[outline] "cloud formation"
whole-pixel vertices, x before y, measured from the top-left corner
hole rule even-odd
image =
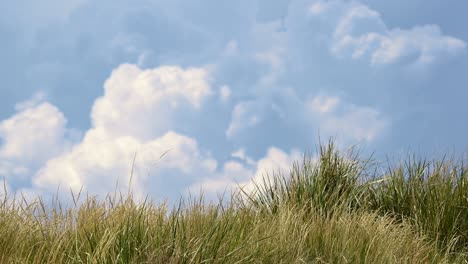
[[[39,94],[31,100],[17,104],[16,108],[17,112],[10,118],[0,122],[0,137],[1,141],[0,150],[0,176],[5,177],[11,182],[24,182],[33,172],[41,166],[49,159],[66,151],[69,147],[72,141],[78,136],[75,131],[71,130],[66,127],[67,121],[64,115],[54,106],[47,102],[43,102]]]
[[[272,165],[279,166],[284,169],[291,165],[293,157],[298,157],[298,150],[290,157],[279,149],[273,147],[268,150],[266,157],[256,162],[245,154],[245,149],[232,154],[241,161],[226,161],[218,171],[217,161],[206,152],[202,151],[195,139],[170,130],[171,126],[161,120],[169,122],[171,114],[178,111],[180,105],[196,110],[201,108],[205,97],[211,96],[211,88],[207,71],[201,68],[182,69],[177,67],[162,67],[150,70],[142,70],[136,66],[127,64],[117,67],[105,83],[105,94],[96,100],[92,112],[93,127],[87,131],[82,140],[67,152],[50,159],[46,163],[35,175],[32,181],[34,188],[51,191],[58,185],[66,189],[70,188],[76,192],[82,187],[93,193],[105,194],[113,189],[118,180],[119,190],[124,191],[131,187],[135,194],[141,197],[148,192],[161,199],[167,195],[177,199],[177,193],[187,193],[201,187],[211,196],[237,184],[247,184],[252,177],[259,177]]]
[[[171,131],[161,137],[148,141],[142,141],[130,136],[111,137],[102,129],[93,129],[88,131],[83,141],[70,152],[50,160],[46,164],[36,175],[33,180],[34,186],[41,189],[48,189],[59,184],[64,187],[77,191],[82,187],[91,193],[103,195],[114,190],[118,181],[118,191],[125,193],[130,187],[136,196],[140,198],[150,192],[155,198],[173,197],[182,191],[175,183],[181,181],[187,184],[197,179],[192,176],[205,172],[213,172],[216,168],[216,161],[202,154],[195,140]],[[155,179],[159,185],[153,186],[147,184],[150,177]]]
[[[93,127],[86,132],[82,141],[78,143],[68,152],[47,161],[34,177],[33,183],[36,188],[46,189],[58,184],[78,192],[82,185],[88,190],[98,193],[105,193],[113,189],[118,179],[121,190],[127,190],[132,176],[133,188],[139,195],[153,191],[145,187],[145,180],[153,174],[152,168],[158,161],[158,157],[167,152],[159,166],[163,169],[172,169],[181,174],[193,174],[216,170],[216,161],[200,153],[196,140],[171,130],[172,115],[180,109],[201,109],[204,98],[211,94],[208,72],[202,68],[183,69],[178,67],[165,66],[150,70],[143,70],[134,65],[124,64],[113,71],[104,86],[105,90],[104,95],[96,100],[91,113]],[[168,185],[175,179],[168,179]],[[155,177],[164,177],[157,173]]]
[[[113,191],[118,181],[118,191],[124,192],[130,188],[140,199],[147,193],[151,193],[154,198],[161,199],[169,197],[177,200],[177,194],[195,190],[195,186],[205,188],[209,195],[213,195],[223,189],[238,183],[245,184],[265,170],[267,165],[279,165],[283,168],[291,165],[289,156],[276,148],[270,148],[266,157],[256,162],[242,150],[232,154],[241,161],[226,161],[218,171],[218,162],[207,152],[202,150],[195,139],[170,130],[170,125],[159,120],[172,121],[166,118],[182,107],[187,107],[196,110],[203,107],[204,98],[211,95],[208,72],[201,68],[184,69],[176,67],[162,67],[150,70],[142,70],[134,65],[123,64],[114,70],[106,82],[104,95],[96,100],[92,112],[93,127],[86,131],[82,139],[71,146],[67,144],[66,119],[58,109],[50,104],[36,98],[17,105],[21,112],[2,123],[2,137],[5,142],[2,147],[2,155],[9,158],[21,157],[43,165],[32,172],[26,165],[24,175],[32,175],[31,187],[21,189],[32,197],[34,193],[50,193],[55,191],[58,185],[64,191],[78,192],[82,187],[91,193],[103,195]],[[45,133],[23,135],[15,134],[15,130],[32,131],[28,128]],[[36,152],[28,152],[32,145]],[[159,117],[161,111],[168,116]],[[29,164],[19,160],[18,164]],[[146,124],[155,122],[155,126]]]
[[[360,142],[373,143],[389,139],[384,136],[393,133],[395,116],[426,106],[425,91],[431,76],[451,76],[428,67],[460,56],[467,47],[461,37],[450,36],[442,25],[423,24],[397,27],[385,22],[379,11],[356,1],[285,0],[277,1],[224,1],[210,0],[202,6],[184,1],[162,1],[112,2],[114,8],[108,9],[110,2],[78,0],[56,6],[62,12],[42,12],[56,2],[49,0],[28,18],[0,17],[0,35],[6,29],[6,47],[21,47],[16,50],[0,50],[17,64],[4,66],[1,70],[24,69],[25,74],[4,74],[11,84],[23,80],[35,89],[44,87],[51,98],[38,94],[30,100],[17,104],[13,115],[0,122],[0,176],[5,175],[10,186],[31,193],[35,191],[54,192],[58,183],[66,191],[70,188],[76,191],[82,186],[94,193],[102,194],[113,190],[118,178],[121,191],[128,189],[131,176],[133,190],[140,195],[148,192],[159,198],[168,197],[177,199],[179,194],[197,190],[201,186],[211,193],[220,192],[237,184],[249,185],[250,178],[260,180],[262,175],[279,167],[286,171],[293,161],[301,158],[299,152],[316,143],[316,132],[323,138],[335,136],[345,145]],[[76,116],[84,116],[79,133],[66,124],[76,122]],[[412,67],[423,69],[418,77],[405,69]],[[29,32],[31,42],[23,43],[23,31]],[[5,10],[19,11],[19,5],[12,5]],[[112,23],[102,23],[102,17],[108,17]],[[457,99],[462,98],[465,93],[457,92]],[[403,126],[411,130],[409,121]],[[418,126],[412,125],[416,135]],[[32,54],[27,58],[20,54]]]
[[[294,162],[301,160],[303,156],[298,150],[294,149],[289,153],[275,147],[270,147],[261,159],[255,161],[246,155],[243,149],[233,153],[233,157],[241,158],[241,162],[232,160],[225,162],[221,172],[198,183],[190,188],[191,192],[196,192],[200,187],[209,194],[213,199],[213,194],[219,194],[217,195],[228,194],[240,187],[244,191],[248,193],[253,193],[256,189],[255,185],[260,186],[266,181],[271,180],[274,175],[280,175],[289,176],[289,172],[292,168]]]
[[[142,70],[137,66],[129,64],[123,64],[114,70],[104,86],[105,94],[96,100],[92,110],[92,122],[94,127],[105,129],[110,134],[131,136],[148,139],[171,128],[171,122],[174,122],[172,114],[185,106],[194,110],[199,110],[205,98],[212,94],[211,88],[209,84],[209,71],[204,68],[196,68],[184,69],[174,66],[164,66],[149,70]]]
[[[397,63],[404,61],[410,64],[423,65],[430,64],[446,56],[452,56],[462,51],[466,48],[466,43],[463,41],[454,37],[443,35],[440,29],[437,25],[431,25],[415,26],[410,29],[390,29],[386,26],[379,13],[360,3],[356,2],[328,1],[317,1],[309,6],[309,17],[313,20],[318,19],[327,23],[331,23],[334,27],[334,31],[330,38],[331,42],[330,51],[337,56],[355,59],[360,59],[364,58],[370,61],[371,65],[381,65]]]

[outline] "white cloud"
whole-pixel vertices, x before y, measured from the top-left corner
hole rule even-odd
[[[64,152],[69,146],[74,135],[74,131],[67,129],[66,126],[67,121],[63,114],[54,106],[46,102],[42,102],[43,95],[37,95],[30,100],[17,104],[16,108],[18,112],[10,118],[0,122],[0,138],[2,143],[0,146],[0,175],[13,179],[17,179],[26,177],[35,171],[32,171],[49,159]]]
[[[256,170],[251,180],[245,182],[241,185],[244,191],[251,192],[255,190],[255,185],[262,185],[264,181],[262,180],[272,180],[275,175],[280,175],[285,177],[289,177],[289,173],[293,166],[294,162],[302,160],[303,156],[301,154],[298,150],[292,150],[289,154],[275,147],[270,147],[267,152],[266,156],[260,159],[257,163]]]
[[[163,66],[155,69],[143,70],[135,65],[123,64],[113,71],[110,77],[105,83],[105,95],[96,100],[92,112],[92,120],[94,127],[106,128],[110,134],[140,137],[147,139],[160,135],[171,128],[174,111],[186,106],[196,110],[200,109],[205,99],[212,94],[209,82],[209,70],[204,68],[192,68],[184,69],[174,66]]]
[[[126,65],[119,66],[106,81],[104,95],[96,100],[91,114],[93,126],[87,131],[81,141],[71,145],[69,131],[66,127],[66,119],[56,107],[44,101],[46,95],[38,94],[28,101],[17,104],[17,114],[11,118],[2,122],[0,128],[5,143],[2,147],[2,156],[11,159],[22,157],[14,163],[1,163],[0,168],[2,174],[21,174],[31,178],[32,187],[17,189],[31,199],[39,195],[47,195],[56,192],[58,185],[65,194],[70,189],[76,193],[83,187],[85,192],[93,194],[106,194],[113,191],[118,180],[119,190],[125,192],[130,187],[129,182],[132,176],[132,189],[139,199],[149,192],[156,199],[183,193],[188,190],[187,186],[203,186],[211,195],[222,190],[235,187],[240,183],[246,183],[268,165],[285,163],[280,150],[273,148],[269,150],[268,155],[258,163],[246,155],[244,148],[232,154],[242,162],[230,161],[223,163],[218,173],[218,162],[209,155],[201,151],[196,140],[170,130],[172,120],[170,116],[179,109],[173,103],[186,109],[201,109],[204,100],[211,94],[208,69],[182,69],[178,67],[162,67],[151,70],[143,70],[134,65]],[[247,117],[249,127],[259,123],[255,111],[257,105],[253,102],[241,102],[233,111],[234,119],[240,122]],[[220,91],[224,98],[229,97],[231,92],[228,86],[223,86]],[[30,166],[26,159],[36,162],[38,166]],[[156,121],[156,126],[145,125]],[[159,161],[160,156],[167,151],[166,155]],[[137,158],[133,164],[134,153]],[[163,114],[168,116],[157,116]]]
[[[233,156],[241,156],[245,163],[234,161],[228,161],[224,163],[222,171],[207,178],[200,182],[191,186],[189,190],[196,192],[201,188],[204,193],[208,194],[208,197],[213,199],[215,194],[229,193],[240,186],[245,192],[251,192],[255,190],[255,185],[263,185],[263,179],[270,179],[278,173],[289,178],[289,173],[292,168],[294,162],[302,160],[302,156],[298,150],[292,150],[289,154],[276,147],[270,147],[265,156],[256,161],[245,155],[243,148],[233,154]]]
[[[134,21],[133,15],[141,15],[138,6],[130,14],[120,10],[118,24],[128,28],[120,35],[104,30],[110,50],[118,50],[138,57],[138,65],[124,64],[115,69],[106,82],[104,95],[97,99],[92,110],[92,127],[73,148],[66,147],[66,119],[60,111],[48,103],[42,103],[44,97],[40,95],[28,102],[17,105],[18,115],[31,112],[37,114],[34,125],[19,122],[2,136],[2,152],[5,157],[0,164],[0,174],[20,175],[35,174],[35,169],[18,157],[45,164],[33,178],[34,189],[55,189],[55,184],[78,189],[83,185],[95,192],[112,191],[118,177],[123,188],[127,187],[135,151],[136,155],[134,186],[141,193],[149,191],[158,196],[160,191],[176,193],[188,186],[195,186],[203,181],[208,190],[219,190],[254,177],[258,179],[263,172],[290,165],[298,152],[287,153],[272,147],[263,158],[249,158],[242,147],[231,154],[235,160],[220,164],[202,149],[202,139],[218,145],[226,142],[214,142],[219,138],[209,136],[222,132],[230,139],[249,129],[239,140],[261,138],[258,143],[271,146],[270,142],[281,141],[281,145],[296,144],[300,140],[284,137],[284,134],[301,135],[318,131],[330,135],[341,133],[350,143],[356,140],[375,141],[389,124],[387,118],[375,108],[355,105],[338,97],[314,94],[314,87],[325,85],[334,86],[333,76],[344,75],[343,70],[331,75],[338,62],[322,61],[329,58],[321,45],[322,33],[327,32],[327,46],[334,55],[352,59],[361,59],[376,65],[404,62],[426,64],[465,49],[465,43],[442,33],[438,26],[418,26],[407,29],[388,29],[378,12],[356,2],[334,1],[306,1],[298,25],[284,24],[279,20],[269,23],[258,23],[247,21],[238,30],[226,31],[206,18],[198,15],[178,13],[179,5],[167,13],[168,22],[180,31],[191,33],[181,39],[191,40],[172,47],[173,35],[168,35],[168,43],[158,43],[159,38],[150,38],[135,28],[154,23],[155,13]],[[220,82],[211,82],[212,73],[208,67],[184,68],[177,66],[165,66],[153,69],[144,69],[142,65],[153,65],[162,61],[201,64],[213,59],[220,67]],[[198,120],[179,119],[197,113],[216,120],[201,120],[204,125],[210,123],[207,139],[188,136],[194,127],[175,127],[179,123],[195,124]],[[205,103],[213,93],[211,83],[218,88],[216,99],[234,106],[231,113],[227,113]],[[298,98],[288,98],[284,87],[294,87]],[[231,121],[225,131],[215,131],[227,117]],[[304,92],[318,95],[304,102]],[[38,146],[37,151],[26,148],[29,143]],[[295,13],[289,13],[289,21],[296,19]],[[167,154],[160,162],[156,162],[167,149]],[[359,80],[349,86],[351,94],[355,86]],[[235,25],[240,17],[235,16],[231,25]],[[43,135],[34,131],[51,131]],[[317,26],[314,21],[327,22]],[[190,37],[200,33],[200,39]],[[251,2],[246,2],[241,6],[250,6]],[[150,185],[153,181],[158,183],[157,187]],[[301,36],[308,34],[307,29],[313,37]],[[31,157],[21,155],[26,151]]]
[[[177,186],[170,186],[173,182],[182,181],[189,183],[195,181],[194,175],[214,172],[218,163],[200,151],[196,140],[170,130],[173,115],[179,108],[200,109],[205,98],[211,94],[208,70],[201,68],[182,69],[178,67],[166,66],[148,70],[143,70],[134,65],[124,64],[115,69],[106,82],[104,95],[96,100],[92,110],[93,127],[87,131],[82,141],[77,144],[69,151],[48,161],[37,173],[33,180],[34,187],[40,189],[48,189],[58,185],[77,191],[82,187],[94,193],[106,193],[113,190],[117,181],[119,182],[119,190],[127,190],[129,183],[133,170],[132,187],[136,194],[141,195],[147,192],[154,193],[154,188],[146,186],[146,181],[153,177],[164,179],[162,172],[177,172],[182,178],[175,177],[166,179],[164,185],[156,188],[169,187],[168,193],[173,194],[179,191]],[[157,162],[162,153],[166,153],[161,161]],[[136,161],[132,162],[136,152]],[[158,198],[165,195],[159,193]],[[190,175],[186,179],[183,175]]]
[[[46,101],[46,94],[43,92],[39,92],[35,94],[34,93],[33,97],[27,100],[20,102],[15,105],[15,110],[19,112],[25,110],[32,108],[45,101]]]
[[[243,183],[251,179],[254,174],[254,171],[243,164],[239,162],[233,161],[228,161],[223,164],[222,171],[218,173],[213,174],[206,178],[201,181],[194,184],[188,188],[188,191],[195,193],[201,189],[207,198],[214,198],[214,195],[224,193],[228,194],[232,191],[236,189],[238,185]]]
[[[62,113],[56,108],[48,103],[44,103],[35,107],[23,110],[9,119],[2,121],[0,125],[0,134],[4,141],[0,153],[3,158],[10,158],[30,160],[42,155],[48,155],[45,153],[58,153],[57,148],[61,147],[62,140],[65,133],[65,126],[66,120]]]
[[[268,171],[270,177],[278,168],[284,173],[288,172],[294,161],[301,159],[300,151],[294,150],[288,154],[275,147],[269,148],[265,156],[257,161],[247,155],[243,147],[231,153],[238,161],[229,160],[218,169],[217,161],[200,149],[195,139],[172,131],[169,125],[145,126],[152,120],[165,120],[158,116],[162,104],[172,100],[190,109],[200,109],[205,98],[211,94],[207,73],[202,69],[192,69],[184,70],[177,67],[163,67],[152,70],[142,70],[133,65],[123,65],[116,69],[106,82],[104,96],[96,100],[92,111],[93,127],[88,130],[81,141],[70,147],[66,135],[66,119],[58,109],[48,103],[43,103],[40,94],[27,102],[19,104],[17,108],[21,110],[17,115],[1,123],[0,131],[5,143],[2,147],[2,155],[11,159],[31,155],[30,159],[35,160],[40,156],[42,165],[35,173],[27,163],[1,164],[0,169],[12,172],[34,175],[31,189],[23,189],[28,193],[52,193],[60,185],[61,190],[67,191],[70,187],[75,193],[82,188],[94,194],[106,194],[113,191],[118,180],[120,192],[128,189],[132,177],[132,190],[140,199],[146,192],[160,198],[189,191],[199,187],[212,194],[242,185],[248,190],[253,188],[251,178],[259,183]],[[375,110],[342,103],[337,97],[316,96],[306,103],[313,117],[326,131],[345,130],[354,138],[372,140],[378,133],[383,122]],[[261,107],[257,101],[245,101],[237,104],[232,113],[232,121],[225,134],[233,136],[244,128],[257,125],[260,119],[258,111]],[[169,107],[164,113],[170,116],[178,109]],[[23,135],[17,131],[28,132],[35,131],[30,135]],[[32,152],[29,148],[30,144],[36,146]],[[44,130],[48,133],[36,133]]]
[[[329,1],[318,1],[311,5],[309,9],[311,14],[334,25],[335,29],[331,38],[331,52],[337,56],[358,59],[364,58],[369,60],[372,65],[382,65],[402,62],[412,65],[427,65],[439,59],[457,54],[466,48],[466,43],[463,41],[454,37],[444,35],[438,25],[431,25],[415,26],[410,29],[390,29],[386,26],[379,13],[365,5],[357,2]]]
[[[88,131],[83,141],[66,154],[48,161],[46,165],[39,171],[33,181],[35,188],[46,189],[59,184],[66,189],[70,188],[77,192],[82,186],[93,193],[105,194],[113,190],[118,180],[120,190],[128,190],[130,180],[132,176],[132,188],[136,195],[140,197],[148,192],[154,194],[154,188],[145,184],[149,177],[159,177],[165,181],[164,186],[155,186],[159,188],[163,187],[167,190],[166,194],[155,194],[159,197],[181,191],[170,184],[179,179],[165,177],[163,172],[174,171],[185,181],[189,183],[194,180],[193,176],[203,172],[212,173],[216,168],[216,161],[205,156],[200,153],[197,143],[194,139],[169,131],[161,137],[148,141],[141,141],[136,138],[128,136],[114,137],[108,135],[106,131],[98,128]],[[136,154],[135,162],[132,161]]]
[[[266,156],[258,161],[257,168],[254,179],[260,179],[263,175],[267,174],[271,174],[271,172],[277,172],[278,170],[283,173],[287,173],[292,167],[294,161],[301,160],[303,155],[297,150],[292,150],[289,154],[276,147],[270,147],[267,151]]]
[[[132,177],[132,188],[136,195],[140,196],[148,192],[154,194],[159,198],[176,194],[197,180],[197,175],[215,173],[218,163],[207,154],[202,153],[196,140],[171,130],[171,122],[176,122],[173,114],[179,110],[200,109],[206,97],[211,95],[209,70],[202,68],[192,68],[184,69],[173,66],[166,66],[144,71],[135,65],[123,64],[116,69],[105,83],[105,94],[96,100],[91,113],[92,127],[84,133],[83,139],[78,141],[74,131],[66,128],[66,118],[56,107],[44,101],[46,95],[39,93],[29,100],[16,105],[17,113],[0,123],[0,176],[6,176],[9,184],[28,194],[43,194],[55,192],[58,186],[67,193],[70,187],[76,193],[83,187],[92,194],[106,194],[113,191],[118,180],[120,191],[127,191]],[[159,186],[148,186],[147,182],[156,178]],[[24,184],[33,186],[25,189]],[[133,163],[135,152],[137,157]],[[182,188],[180,182],[185,183]]]

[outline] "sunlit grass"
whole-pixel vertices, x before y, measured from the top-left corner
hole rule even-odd
[[[73,193],[74,206],[63,207],[57,199],[55,206],[47,207],[45,202],[39,199],[29,203],[21,198],[4,196],[0,206],[0,263],[468,263],[468,181],[467,166],[453,161],[430,162],[411,159],[403,165],[390,168],[385,175],[370,175],[373,164],[370,159],[362,159],[351,149],[344,153],[339,153],[331,140],[328,145],[320,145],[318,159],[307,158],[295,163],[289,175],[274,174],[255,184],[254,191],[239,190],[230,195],[229,201],[221,201],[217,204],[205,203],[202,197],[183,199],[173,208],[147,200],[137,204],[131,195],[109,195],[104,200]]]

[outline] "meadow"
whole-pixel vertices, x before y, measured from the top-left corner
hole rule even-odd
[[[377,169],[379,165],[370,158],[363,158],[352,148],[341,152],[331,140],[317,148],[318,159],[304,156],[303,160],[296,162],[288,175],[272,172],[263,181],[255,183],[254,192],[240,187],[218,203],[206,203],[202,196],[182,199],[171,208],[165,204],[157,204],[149,199],[137,203],[132,195],[110,194],[103,200],[80,193],[71,194],[76,206],[62,207],[57,200],[55,206],[50,206],[39,198],[29,202],[19,196],[10,197],[4,190],[0,206],[0,263],[468,263],[468,167],[464,161],[455,159],[429,160],[412,156],[395,165],[389,165],[384,171]]]

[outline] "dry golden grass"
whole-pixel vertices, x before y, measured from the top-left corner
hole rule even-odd
[[[352,153],[339,153],[331,143],[320,147],[320,158],[317,163],[305,158],[301,164],[296,163],[289,176],[275,175],[271,181],[257,183],[255,192],[239,191],[231,194],[230,201],[207,205],[202,198],[182,201],[173,209],[147,201],[137,204],[132,197],[110,196],[102,200],[90,197],[72,207],[63,208],[57,200],[55,206],[49,207],[39,199],[31,203],[5,195],[0,205],[0,263],[467,263],[468,249],[468,179],[467,168],[452,162],[430,163],[423,161],[410,162],[405,166],[390,169],[388,174],[369,178],[369,160],[361,160]]]

